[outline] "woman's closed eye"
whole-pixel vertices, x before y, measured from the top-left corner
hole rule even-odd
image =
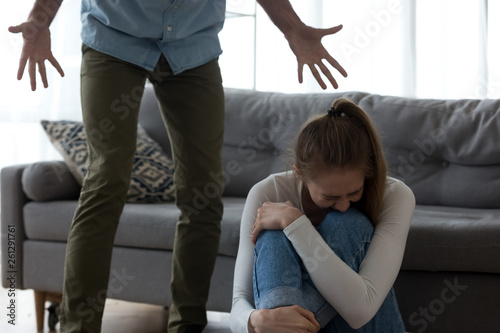
[[[323,199],[327,201],[337,201],[341,199],[341,197],[339,196],[331,196],[323,195]],[[361,194],[362,190],[363,189],[360,189],[356,191],[348,194],[347,197],[350,198],[355,197]]]

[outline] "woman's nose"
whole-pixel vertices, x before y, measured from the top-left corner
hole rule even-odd
[[[334,208],[335,209],[341,212],[343,212],[347,211],[350,206],[350,201],[348,200],[343,200],[335,203]]]

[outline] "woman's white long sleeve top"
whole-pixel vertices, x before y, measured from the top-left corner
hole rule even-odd
[[[383,207],[370,245],[357,273],[341,260],[328,246],[305,215],[301,216],[287,227],[284,232],[303,261],[317,289],[340,315],[355,329],[364,325],[375,315],[394,283],[400,269],[415,205],[415,199],[411,190],[401,181],[388,177],[383,202]],[[290,201],[303,212],[301,201],[301,184],[294,181],[292,172],[285,172],[271,175],[254,186],[248,194],[241,221],[239,249],[236,261],[233,292],[233,302],[230,318],[231,330],[236,333],[248,333],[248,322],[251,312],[255,310],[252,279],[254,258],[254,247],[251,241],[252,231],[258,209],[265,201],[276,202]]]

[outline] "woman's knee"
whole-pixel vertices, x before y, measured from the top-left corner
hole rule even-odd
[[[365,215],[355,208],[351,207],[348,211],[344,212],[333,211],[328,214],[317,230],[328,245],[342,260],[352,268],[357,270],[359,265],[363,258],[371,241],[374,229],[370,221]]]
[[[320,233],[334,236],[346,233],[360,235],[371,238],[374,228],[368,217],[359,210],[351,206],[346,212],[334,211],[329,212],[318,229]]]
[[[276,298],[281,291],[286,290],[285,294],[289,294],[294,290],[300,290],[302,282],[302,271],[300,258],[293,248],[284,234],[281,230],[265,230],[260,233],[255,247],[254,260],[254,274],[253,278],[254,288],[254,296],[256,300],[265,295],[269,295],[264,299],[271,299]],[[265,302],[267,305],[261,304],[261,308],[272,308]],[[281,304],[274,301],[271,304]]]
[[[282,230],[262,230],[259,234],[256,243],[255,250],[258,252],[264,248],[268,249],[268,250],[276,252],[280,252],[280,249],[288,249],[293,248],[286,236]]]

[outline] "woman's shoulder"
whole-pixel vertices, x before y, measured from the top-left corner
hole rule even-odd
[[[387,190],[396,191],[407,191],[412,192],[409,186],[407,185],[402,181],[393,177],[388,176],[386,180],[386,192]]]
[[[404,204],[410,206],[415,206],[415,197],[411,188],[402,181],[392,177],[388,176],[386,182],[386,187],[384,195],[384,201],[395,201],[401,204]]]
[[[292,200],[293,197],[295,197],[296,189],[295,190],[296,183],[294,177],[293,171],[285,171],[283,172],[275,173],[268,176],[254,185],[250,191],[249,196],[267,197],[267,201],[275,201],[273,202]]]
[[[271,174],[265,178],[254,185],[253,187],[264,188],[279,188],[277,189],[293,187],[294,185],[294,178],[293,171],[282,171],[284,172],[275,173]]]

